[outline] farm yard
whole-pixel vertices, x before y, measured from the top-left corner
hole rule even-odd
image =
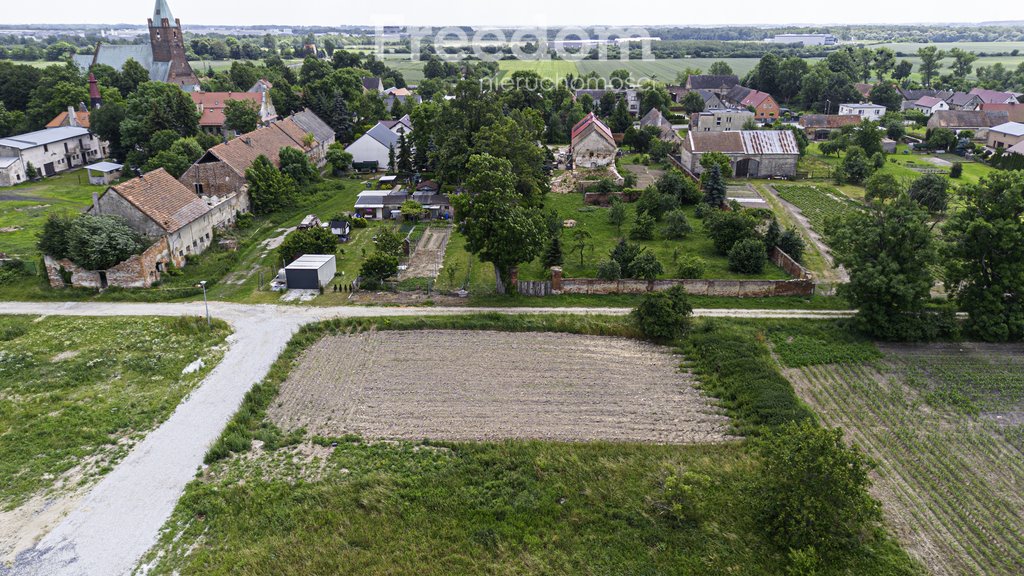
[[[301,428],[314,435],[336,437],[351,433],[367,439],[501,440],[509,438],[566,441],[635,441],[680,444],[726,441],[727,422],[693,386],[693,377],[679,371],[679,359],[668,350],[626,339],[558,334],[520,334],[496,332],[417,331],[409,332],[369,332],[357,335],[328,336],[310,348],[282,386],[279,400],[270,408],[269,419],[286,431]]]
[[[885,514],[904,546],[936,575],[1010,575],[1024,572],[1024,511],[1019,482],[1024,476],[1024,458],[1021,446],[1024,399],[1024,350],[1020,346],[959,343],[909,346],[891,345],[836,361],[807,355],[789,357],[787,374],[799,394],[819,413],[828,426],[839,426],[880,464],[874,494],[882,501]]]
[[[219,320],[210,331],[204,319],[124,318],[84,318],[0,316],[0,558],[6,558],[19,542],[30,541],[61,516],[94,481],[111,470],[145,434],[163,421],[219,360],[223,353],[221,346],[230,329]]]
[[[57,212],[80,212],[91,204],[93,192],[102,192],[105,187],[89,185],[85,170],[76,170],[39,181],[27,183],[0,190],[0,252],[30,260],[38,255],[36,235],[41,231],[49,214]]]

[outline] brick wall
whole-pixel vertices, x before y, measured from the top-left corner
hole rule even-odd
[[[240,176],[224,162],[194,163],[179,180],[193,191],[197,191],[196,184],[202,184],[202,196],[211,196],[226,197],[242,190],[247,184],[245,177]]]
[[[786,280],[780,281],[762,280],[658,280],[650,282],[641,280],[627,280],[609,281],[598,279],[562,279],[560,292],[564,294],[639,294],[651,291],[663,291],[676,286],[683,286],[687,293],[692,295],[734,297],[746,298],[753,297],[803,296],[814,295],[815,283],[810,280]]]
[[[166,265],[170,260],[170,252],[166,238],[161,238],[141,254],[135,255],[105,271],[93,271],[87,270],[67,259],[57,260],[49,256],[44,257],[47,274],[51,287],[58,288],[67,287],[62,272],[71,274],[70,280],[73,287],[97,289],[103,288],[101,273],[105,274],[108,287],[131,288],[150,288],[153,283],[160,280],[160,273],[157,269],[158,264]]]

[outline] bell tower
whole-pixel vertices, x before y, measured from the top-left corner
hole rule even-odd
[[[189,90],[198,85],[198,80],[187,59],[183,36],[180,21],[173,17],[166,0],[156,0],[153,16],[148,22],[154,63],[170,63],[166,82],[177,84],[183,88]]]

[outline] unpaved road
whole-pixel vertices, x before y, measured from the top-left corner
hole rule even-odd
[[[249,305],[210,302],[210,313],[230,323],[235,331],[222,361],[162,425],[148,435],[112,472],[105,476],[67,517],[31,549],[21,553],[13,567],[0,567],[0,574],[52,576],[97,576],[130,574],[141,556],[155,544],[159,530],[171,513],[186,484],[192,479],[207,450],[223,429],[250,387],[262,379],[295,331],[304,324],[333,318],[475,314],[484,312],[514,314],[628,314],[628,308],[445,308],[321,307]],[[204,315],[203,303],[24,303],[4,302],[0,304],[0,314],[96,316],[163,316]],[[850,311],[722,310],[695,310],[696,316],[759,318],[834,318],[850,316]]]
[[[311,434],[332,437],[353,433],[372,439],[432,439],[466,441],[489,441],[513,438],[561,441],[616,441],[685,444],[728,441],[728,419],[694,387],[695,377],[679,370],[680,359],[671,349],[629,339],[553,333],[516,333],[485,331],[428,330],[376,332],[325,337],[304,353],[268,413],[273,421],[287,430],[303,428]]]

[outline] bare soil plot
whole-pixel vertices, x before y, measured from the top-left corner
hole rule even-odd
[[[1020,489],[1024,479],[1024,454],[1013,442],[1021,427],[1011,418],[997,419],[999,409],[1019,410],[1024,371],[1024,350],[1020,347],[967,344],[925,346],[883,346],[887,358],[876,364],[827,365],[788,370],[788,375],[800,395],[815,408],[827,425],[842,427],[856,444],[865,449],[879,463],[874,490],[901,543],[935,575],[1018,575],[1024,572],[1024,496]]]
[[[451,233],[451,227],[429,227],[422,235],[413,254],[408,261],[407,268],[399,273],[399,280],[404,280],[410,278],[435,278],[442,266],[445,252]]]
[[[695,377],[679,371],[679,359],[667,349],[627,339],[546,333],[515,333],[464,331],[412,331],[408,332],[374,332],[326,337],[307,351],[286,382],[270,410],[271,420],[288,430],[304,426],[308,433],[334,437],[352,432],[367,438],[474,440],[516,438],[573,441],[609,440],[683,444],[728,441],[728,419],[693,387]]]

